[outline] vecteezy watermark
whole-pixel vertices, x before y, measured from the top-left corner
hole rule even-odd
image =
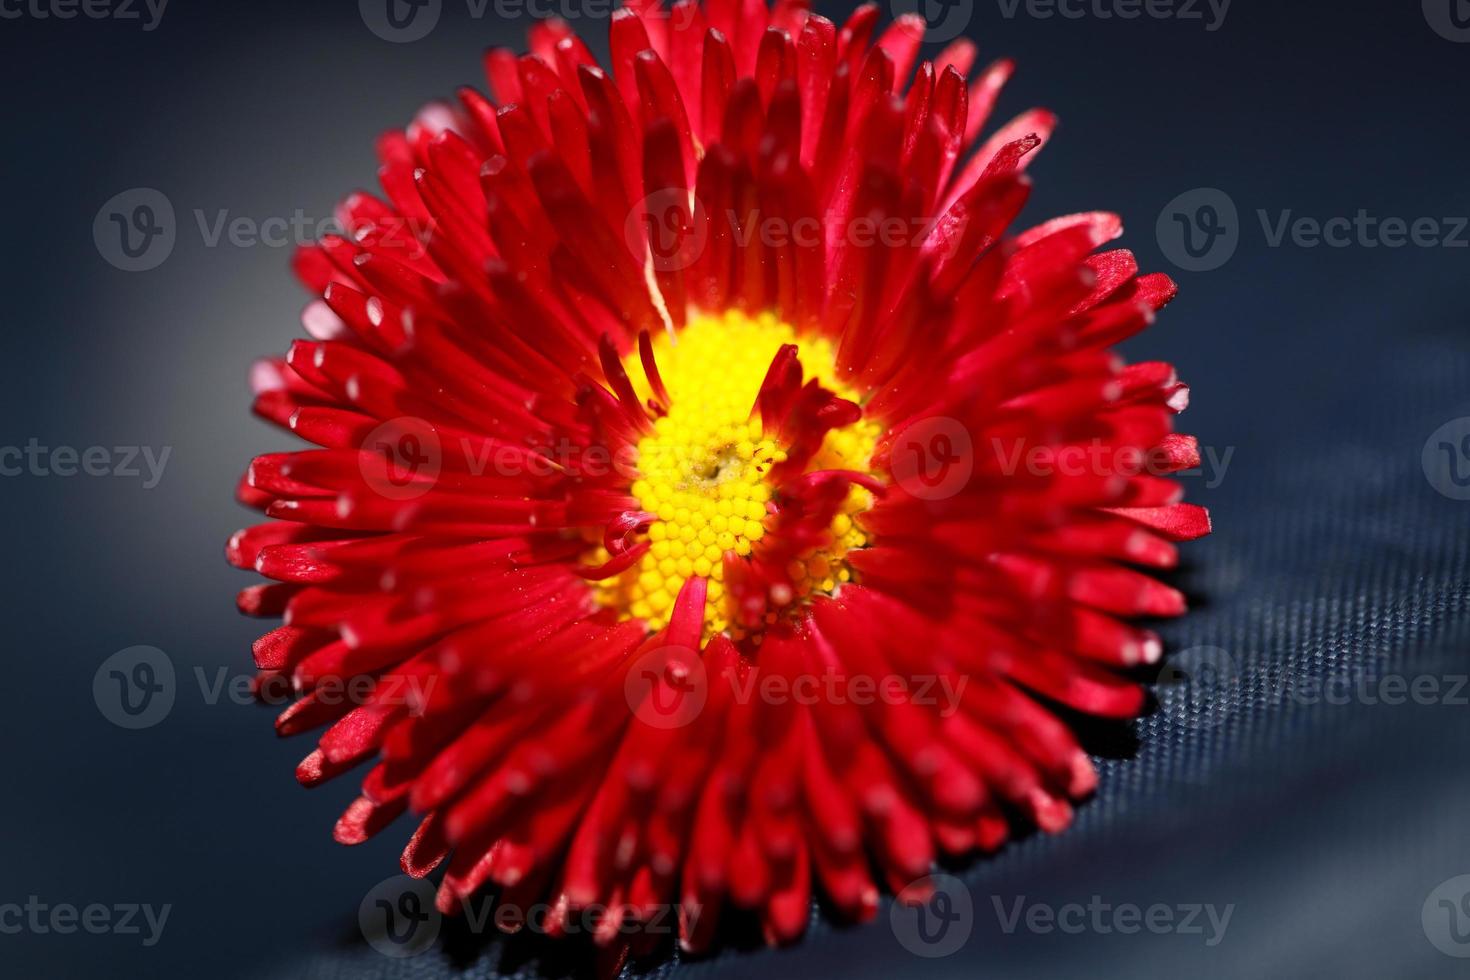
[[[1203,477],[1206,489],[1215,489],[1224,481],[1236,447],[1198,447],[1198,464],[1182,469],[1177,455],[1164,446],[1149,448],[1113,445],[1098,438],[1085,443],[1035,444],[1024,438],[991,438],[978,459],[967,427],[951,417],[926,417],[908,424],[893,438],[889,452],[889,467],[895,483],[908,493],[923,500],[944,500],[962,491],[969,484],[977,464],[994,464],[994,471],[1007,478],[1023,474],[1040,478],[1093,476],[1130,478],[1143,475],[1176,478]]]
[[[1144,906],[1129,902],[1115,903],[1107,902],[1099,895],[1093,895],[1087,903],[1068,903],[1058,906],[1040,902],[1030,902],[1022,894],[1009,901],[997,895],[990,898],[1002,932],[1010,936],[1020,930],[1035,934],[1098,935],[1132,935],[1136,934],[1201,936],[1206,947],[1217,947],[1224,939],[1235,908],[1234,902],[1218,907],[1212,903],[1151,904]]]
[[[875,248],[898,249],[927,243],[936,232],[941,216],[875,217],[867,215],[847,216],[833,213],[793,217],[764,213],[759,207],[743,211],[728,207],[707,208],[701,200],[680,189],[666,189],[647,196],[628,212],[624,222],[624,239],[633,256],[647,255],[655,272],[674,272],[689,268],[702,258],[713,239],[735,248],[745,248],[757,242],[767,248],[830,249],[840,245],[861,249]],[[962,238],[963,220],[945,225],[951,247],[956,247]],[[934,254],[944,255],[944,248],[937,248]]]
[[[419,40],[426,36],[435,28],[442,14],[442,0],[359,0],[359,11],[364,23],[373,34],[384,40],[395,43],[406,43]]]
[[[38,896],[30,895],[25,903],[14,902],[0,903],[0,935],[70,935],[80,932],[97,935],[139,936],[142,946],[151,948],[159,942],[172,909],[172,904],[155,905],[144,903],[89,903],[80,907],[71,903],[47,903]]]
[[[1289,703],[1305,706],[1383,705],[1392,707],[1401,705],[1470,707],[1470,674],[1421,674],[1383,673],[1374,669],[1358,667],[1324,674],[1275,668],[1268,671],[1268,699],[1274,704]]]
[[[148,271],[161,265],[173,251],[177,236],[175,214],[171,201],[160,191],[150,188],[133,188],[116,194],[102,205],[94,218],[93,229],[94,243],[99,253],[108,263],[121,270],[129,272]]]
[[[629,211],[624,222],[624,241],[634,256],[647,254],[654,270],[660,273],[678,272],[693,266],[704,253],[709,241],[710,221],[702,202],[698,197],[676,188],[668,188],[647,196]]]
[[[1446,880],[1434,888],[1425,899],[1421,912],[1421,923],[1425,936],[1436,949],[1448,956],[1458,958],[1470,958],[1470,874],[1462,874]]]
[[[191,212],[202,244],[211,249],[221,247],[286,249],[317,242],[329,235],[352,237],[351,232],[337,216],[312,216],[300,208],[287,215],[274,215],[261,218],[233,213],[228,209],[205,210],[196,208]],[[431,229],[431,222],[395,214],[375,218],[372,224],[372,242],[375,252],[392,251],[409,260],[421,258],[426,254],[425,237]]]
[[[95,672],[93,682],[93,696],[99,710],[106,719],[121,728],[135,730],[149,728],[163,720],[171,710],[176,696],[174,665],[165,653],[154,647],[140,645],[121,650],[106,659]]]
[[[51,447],[42,445],[34,436],[23,446],[0,446],[0,477],[11,478],[26,476],[41,478],[57,477],[68,478],[79,476],[142,479],[143,489],[152,489],[158,486],[171,455],[172,447],[127,446]]]
[[[678,932],[681,915],[687,926],[697,921],[701,912],[699,905],[589,904],[569,908],[548,903],[522,904],[479,894],[459,900],[459,919],[470,933],[482,936],[492,929],[507,933],[528,932],[541,935],[588,936],[623,935],[672,936]],[[442,928],[443,918],[435,903],[435,888],[429,881],[400,875],[384,880],[370,890],[359,906],[359,929],[371,948],[391,958],[409,958],[432,948]]]
[[[1160,670],[1155,689],[1161,716],[1182,727],[1197,728],[1212,728],[1224,722],[1232,712],[1240,687],[1241,669],[1227,650],[1213,646],[1198,646],[1180,652],[1170,657]]]
[[[571,21],[583,19],[606,20],[625,5],[621,0],[465,0],[468,16],[477,20],[490,16],[500,20],[523,18],[540,21],[556,18]],[[678,6],[673,3],[645,6],[639,13],[640,19],[668,21],[674,30],[683,30],[693,25],[695,20],[695,8]]]
[[[126,648],[105,659],[93,676],[93,697],[101,715],[119,727],[132,730],[148,729],[167,719],[181,691],[172,659],[159,648],[143,645]],[[309,689],[318,702],[327,705],[406,705],[410,714],[421,714],[438,678],[389,673],[376,678],[362,675],[348,677],[330,676],[314,679]],[[220,667],[210,671],[196,665],[190,675],[199,699],[208,706],[226,703],[243,706],[252,704],[289,705],[301,694],[291,678],[280,672],[257,677]]]
[[[1024,439],[1005,440],[993,438],[990,445],[1003,475],[1013,476],[1021,472],[1040,477],[1117,476],[1128,478],[1143,475],[1166,477],[1204,477],[1206,489],[1213,489],[1222,484],[1236,447],[1200,447],[1200,466],[1179,470],[1173,464],[1173,457],[1162,447],[1147,449],[1134,446],[1116,446],[1097,438],[1086,444],[1075,443],[1063,445],[1031,445]]]
[[[169,0],[0,0],[0,19],[9,20],[31,19],[36,20],[71,20],[80,17],[92,20],[113,20],[121,22],[138,22],[144,32],[151,32],[159,26]]]
[[[912,496],[929,501],[948,499],[963,490],[973,475],[975,463],[972,442],[968,429],[957,420],[944,416],[933,416],[917,420],[907,425],[894,439],[891,446],[889,468],[896,484]]]
[[[937,958],[949,955],[963,947],[971,934],[974,924],[974,907],[971,893],[963,882],[952,876],[940,873],[926,876],[911,883],[899,892],[890,910],[890,926],[901,945],[910,952],[923,958]]]
[[[834,671],[788,674],[761,671],[760,667],[726,668],[711,676],[697,652],[684,647],[668,646],[651,649],[637,658],[624,678],[624,691],[629,707],[642,722],[660,729],[682,728],[696,720],[709,700],[713,684],[728,686],[730,700],[738,704],[891,706],[912,705],[934,709],[940,717],[949,717],[959,710],[970,678],[963,674],[874,675]]]
[[[1470,43],[1470,4],[1465,0],[1422,0],[1423,14],[1430,27],[1440,36],[1450,41],[1458,43]]]
[[[1181,193],[1164,207],[1156,224],[1156,237],[1166,258],[1182,269],[1195,272],[1210,271],[1224,265],[1233,255],[1240,241],[1240,228],[1237,210],[1233,200],[1225,192],[1215,188],[1199,188]]]
[[[151,271],[164,263],[176,247],[180,231],[173,202],[161,191],[151,188],[132,188],[113,196],[98,210],[93,223],[94,243],[103,259],[120,270],[131,272]],[[314,243],[331,234],[352,239],[352,231],[336,216],[314,216],[299,208],[286,215],[253,216],[237,214],[226,208],[191,209],[191,226],[203,248],[286,249]],[[374,251],[391,251],[410,261],[426,255],[425,239],[431,229],[429,221],[394,214],[373,220],[371,238]]]
[[[372,888],[360,903],[358,917],[361,933],[370,946],[383,955],[394,958],[406,958],[418,955],[432,947],[442,926],[442,917],[435,905],[435,887],[428,880],[399,875],[384,880]]]
[[[641,653],[624,677],[624,693],[628,704],[638,719],[653,728],[664,729],[682,728],[695,720],[706,705],[709,694],[709,679],[707,670],[698,652],[683,646],[662,646]]]
[[[365,482],[380,495],[391,500],[411,500],[429,492],[436,484],[443,468],[443,446],[437,430],[428,421],[415,417],[398,417],[387,421],[376,427],[364,438],[359,457],[359,468]],[[471,452],[473,447],[462,441],[470,467],[485,461],[485,456]]]
[[[387,420],[368,433],[359,445],[358,467],[365,483],[377,493],[391,500],[411,500],[432,491],[446,470],[465,476],[531,477],[546,478],[555,476],[593,478],[616,475],[630,482],[638,478],[639,451],[634,446],[622,446],[614,450],[601,445],[585,446],[564,438],[542,444],[516,445],[489,438],[459,437],[446,441],[433,423],[419,417],[405,416]]]
[[[592,19],[607,20],[623,5],[621,0],[464,0],[465,15],[474,22],[486,19],[511,20],[522,18],[538,21],[553,19],[571,21]],[[380,39],[394,43],[407,43],[423,39],[437,27],[444,12],[444,0],[359,0],[359,12],[366,27]],[[665,4],[640,11],[639,18],[646,19],[661,17],[668,19],[678,31],[693,24],[694,9]]]
[[[1218,647],[1200,645],[1171,656],[1161,669],[1155,687],[1162,717],[1181,727],[1210,728],[1220,725],[1233,713],[1236,705],[1248,700],[1276,705],[1289,704],[1303,707],[1338,706],[1395,707],[1401,705],[1463,707],[1470,706],[1470,674],[1409,674],[1386,671],[1375,665],[1347,666],[1320,672],[1301,665],[1267,664],[1246,669],[1227,651]]]
[[[1353,216],[1332,216],[1325,218],[1295,215],[1290,208],[1273,213],[1261,208],[1256,211],[1267,247],[1278,248],[1286,244],[1305,249],[1324,247],[1340,249],[1347,248],[1470,248],[1470,217],[1460,216],[1439,217],[1425,216],[1410,219],[1393,216],[1378,216],[1360,207]]]
[[[1021,16],[1042,20],[1057,18],[1072,20],[1169,20],[1201,24],[1206,32],[1214,32],[1222,28],[1233,0],[996,0],[1002,17],[1009,20]]]
[[[924,42],[929,43],[943,43],[958,37],[972,22],[974,15],[974,0],[889,0],[890,10],[895,19],[905,15],[916,15],[924,21]]]
[[[1382,216],[1361,207],[1352,214],[1322,216],[1300,215],[1290,208],[1274,210],[1259,208],[1254,211],[1265,248],[1333,249],[1470,248],[1470,216]],[[1155,230],[1164,256],[1181,269],[1198,272],[1216,270],[1231,260],[1248,226],[1241,221],[1234,199],[1218,188],[1198,188],[1176,196],[1161,212]]]
[[[792,676],[762,672],[756,667],[742,671],[731,668],[722,671],[721,676],[730,686],[736,703],[791,704],[807,706],[848,704],[863,707],[879,704],[891,706],[910,705],[935,708],[941,717],[949,717],[957,711],[970,678],[965,674],[881,675],[853,674],[830,671],[822,673],[803,673]]]
[[[687,927],[692,927],[698,920],[702,910],[698,904],[677,905],[665,903],[641,904],[616,903],[612,904],[594,903],[564,909],[545,902],[523,905],[479,896],[461,901],[463,922],[474,934],[483,934],[491,928],[510,933],[525,931],[536,934],[553,934],[563,936],[635,935],[670,936],[677,934],[681,916]]]
[[[1433,488],[1445,497],[1455,500],[1470,500],[1470,417],[1461,417],[1447,422],[1434,431],[1426,441],[1421,454],[1421,462],[1426,477]]]

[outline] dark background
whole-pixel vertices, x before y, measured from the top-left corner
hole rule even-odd
[[[1030,219],[1097,207],[1120,212],[1143,267],[1175,274],[1182,296],[1128,354],[1175,362],[1195,393],[1182,427],[1232,459],[1218,487],[1190,478],[1190,498],[1213,508],[1216,535],[1189,548],[1180,580],[1198,609],[1162,631],[1192,684],[1165,684],[1160,711],[1137,724],[1133,750],[1103,740],[1102,788],[1062,838],[1030,837],[960,871],[975,899],[974,935],[959,954],[921,961],[897,943],[885,908],[870,926],[839,930],[819,921],[794,950],[732,953],[672,970],[692,976],[1239,976],[1437,977],[1463,974],[1467,964],[1436,951],[1420,922],[1421,906],[1438,883],[1470,871],[1470,709],[1463,704],[1305,703],[1280,691],[1328,678],[1429,677],[1444,683],[1466,671],[1470,505],[1436,493],[1420,466],[1421,449],[1439,425],[1470,414],[1470,248],[1270,247],[1255,215],[1446,217],[1470,215],[1465,114],[1470,47],[1438,35],[1416,1],[1235,0],[1218,31],[1197,20],[1004,17],[996,0],[976,0],[969,29],[986,59],[1005,54],[1020,62],[999,117],[1041,104],[1060,113],[1063,126],[1037,163]],[[488,43],[520,42],[528,20],[471,19],[455,0],[426,40],[392,45],[370,33],[353,2],[172,2],[154,31],[125,20],[0,18],[3,202],[1,445],[172,447],[160,485],[122,477],[3,477],[4,522],[0,902],[172,904],[161,942],[145,949],[136,935],[0,935],[0,974],[11,976],[377,976],[494,975],[499,947],[392,962],[361,943],[355,910],[367,890],[394,871],[404,829],[352,851],[331,843],[330,828],[353,787],[298,788],[291,767],[311,746],[274,738],[269,709],[207,700],[194,674],[244,676],[257,623],[236,617],[231,596],[249,580],[223,563],[222,541],[250,516],[232,502],[233,485],[252,454],[288,444],[248,416],[247,367],[258,354],[285,350],[305,299],[287,272],[289,248],[206,246],[194,216],[326,218],[342,193],[374,182],[373,136],[464,81],[483,86],[477,55]],[[1202,935],[1004,934],[990,901],[1234,904],[1225,941],[1208,948]],[[136,733],[113,726],[93,702],[92,675],[110,654],[141,643],[165,650],[179,672],[178,702],[163,723]],[[177,209],[177,246],[160,268],[131,274],[108,265],[93,242],[93,218],[108,198],[135,186],[160,189]],[[1214,272],[1179,272],[1155,239],[1155,220],[1178,194],[1218,187],[1240,208],[1239,251]],[[606,20],[588,16],[576,24],[602,51]]]

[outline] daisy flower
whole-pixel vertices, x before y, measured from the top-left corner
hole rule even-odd
[[[1160,658],[1160,639],[1129,620],[1182,613],[1183,597],[1147,572],[1175,566],[1178,542],[1209,531],[1169,474],[1198,464],[1197,443],[1171,430],[1188,394],[1168,363],[1126,364],[1109,348],[1144,328],[1176,290],[1165,275],[1141,275],[1129,251],[1098,251],[1122,231],[1115,215],[1083,213],[1012,231],[1030,189],[1025,170],[1052,134],[1053,116],[1034,109],[984,135],[1010,63],[979,69],[966,39],[921,62],[922,21],[910,15],[879,31],[877,6],[860,7],[841,27],[789,0],[630,5],[612,17],[607,69],[561,21],[537,23],[526,55],[492,49],[483,60],[491,97],[468,87],[378,141],[382,194],[353,193],[338,208],[343,233],[300,251],[294,268],[315,297],[302,316],[308,338],[254,368],[255,412],[316,447],[255,458],[239,491],[266,519],[230,539],[228,560],[270,579],[239,594],[243,612],[284,620],[253,645],[262,685],[288,681],[297,696],[276,723],[284,736],[323,729],[296,776],[310,786],[370,763],[334,835],[357,844],[411,811],[417,817],[401,864],[415,877],[439,869],[442,910],[494,889],[506,903],[550,902],[552,933],[586,907],[605,908],[594,939],[618,958],[647,944],[633,926],[677,905],[684,949],[708,948],[724,909],[752,910],[772,944],[801,935],[815,894],[850,920],[873,916],[881,888],[902,891],[943,856],[996,849],[1021,822],[1058,832],[1097,777],[1058,709],[1123,720],[1139,713],[1145,694],[1128,669]]]

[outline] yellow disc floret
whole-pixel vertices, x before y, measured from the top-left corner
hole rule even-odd
[[[797,344],[804,372],[844,398],[854,398],[835,380],[833,347],[825,338],[798,337],[792,327],[768,314],[753,318],[735,311],[719,315],[695,315],[675,337],[661,335],[653,341],[655,359],[669,397],[668,413],[654,420],[654,432],[638,442],[637,477],[631,489],[643,510],[658,517],[646,530],[651,548],[634,567],[598,585],[599,601],[658,630],[667,624],[679,589],[690,576],[707,577],[706,635],[728,630],[739,640],[743,631],[731,628],[723,586],[725,553],[749,557],[773,525],[770,505],[778,490],[769,479],[772,469],[787,460],[786,452],[763,428],[752,408],[774,356],[784,344]],[[851,518],[872,504],[868,491],[855,486],[831,526],[831,543],[798,557],[788,569],[796,592],[793,604],[815,594],[830,594],[853,576],[843,556],[867,543],[867,536]],[[808,469],[866,469],[879,431],[874,422],[863,421],[829,432]],[[637,352],[625,364],[641,399],[652,397]]]

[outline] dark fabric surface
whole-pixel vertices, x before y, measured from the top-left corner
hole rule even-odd
[[[1255,215],[1443,217],[1470,214],[1463,105],[1470,47],[1436,35],[1419,3],[1236,0],[1219,31],[1180,20],[1004,17],[995,3],[974,3],[971,28],[986,58],[1011,54],[1020,66],[1000,114],[1042,103],[1061,114],[1062,127],[1037,164],[1029,219],[1103,206],[1121,213],[1143,268],[1177,275],[1182,296],[1126,353],[1176,363],[1195,396],[1180,425],[1230,466],[1187,481],[1191,500],[1211,507],[1217,533],[1185,548],[1189,616],[1159,626],[1170,651],[1157,711],[1132,726],[1087,728],[1102,784],[1064,836],[1027,835],[994,856],[954,868],[973,898],[972,935],[954,955],[922,960],[899,944],[884,906],[873,924],[844,929],[817,915],[804,942],[785,950],[730,948],[702,962],[654,965],[659,977],[1462,977],[1468,963],[1437,951],[1420,919],[1439,883],[1470,872],[1470,707],[1444,698],[1470,669],[1470,504],[1437,493],[1421,469],[1421,450],[1440,425],[1470,415],[1470,249],[1272,246]],[[195,217],[325,216],[341,193],[373,180],[372,137],[476,74],[483,45],[520,42],[526,20],[469,19],[451,2],[439,30],[421,42],[391,46],[367,33],[353,2],[172,3],[157,31],[85,18],[0,20],[8,236],[0,271],[7,381],[0,389],[1,444],[172,446],[166,477],[152,490],[125,479],[4,479],[6,691],[0,726],[9,786],[0,816],[0,901],[170,903],[164,938],[149,948],[126,936],[0,935],[0,974],[7,976],[214,976],[440,980],[560,974],[573,964],[462,935],[413,960],[387,960],[358,934],[357,903],[394,868],[405,830],[350,850],[329,841],[351,786],[302,791],[290,775],[306,744],[273,739],[270,711],[210,698],[192,677],[244,677],[257,624],[236,618],[231,599],[245,578],[222,563],[220,542],[249,517],[231,499],[248,456],[289,444],[247,417],[246,369],[253,357],[288,345],[303,298],[290,284],[284,248],[208,246]],[[1223,940],[1210,947],[1200,934],[1005,932],[994,908],[1024,902],[1234,906]],[[104,658],[136,643],[165,649],[186,683],[168,719],[148,731],[120,731],[97,712],[91,681]],[[90,227],[110,196],[140,185],[164,190],[180,213],[180,242],[164,266],[124,274],[99,259]],[[1239,208],[1243,234],[1234,258],[1211,272],[1177,272],[1154,233],[1166,203],[1197,187],[1221,187]],[[1326,679],[1373,692],[1386,676],[1433,679],[1441,695],[1425,705],[1311,698]],[[578,23],[600,46],[605,20]]]

